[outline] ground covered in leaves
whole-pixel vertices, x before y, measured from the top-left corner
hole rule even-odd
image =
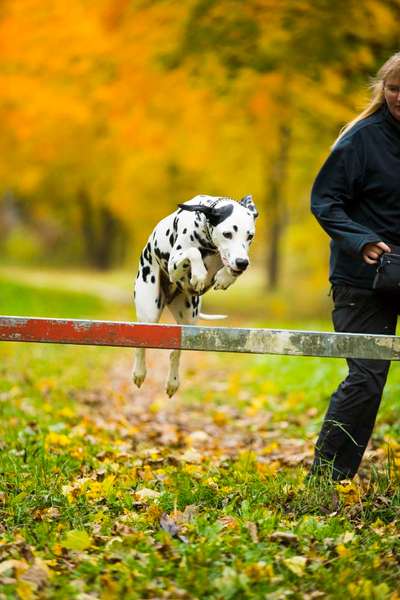
[[[105,600],[110,599],[245,599],[326,598],[397,599],[400,577],[399,498],[400,430],[398,423],[399,372],[393,367],[371,446],[357,479],[336,485],[327,481],[305,482],[314,442],[329,395],[346,370],[341,360],[186,353],[183,363],[183,386],[171,401],[163,392],[167,369],[166,351],[149,352],[149,376],[140,392],[131,386],[132,350],[8,343],[0,345],[0,598]],[[53,316],[103,317],[101,303],[89,297],[71,293],[54,299]],[[31,289],[4,284],[10,298],[18,296],[19,314],[32,312]],[[52,299],[52,292],[46,290],[46,306]]]

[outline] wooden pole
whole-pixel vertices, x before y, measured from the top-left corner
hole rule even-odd
[[[288,330],[252,328],[204,327],[199,326],[152,324],[90,320],[42,318],[11,316],[0,316],[0,341],[26,342],[131,347],[141,347],[208,351],[330,357],[394,360],[400,360],[400,338],[396,336]]]

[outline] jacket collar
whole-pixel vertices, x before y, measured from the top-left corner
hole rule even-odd
[[[385,120],[396,133],[400,136],[400,121],[399,121],[392,116],[386,103],[386,101],[382,108],[382,113],[384,117]]]

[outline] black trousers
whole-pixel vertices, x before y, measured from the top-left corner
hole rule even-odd
[[[356,474],[373,429],[391,361],[362,359],[347,359],[349,371],[347,376],[332,396],[316,445],[312,473],[326,472],[336,480],[351,478]],[[371,290],[362,289],[344,285],[335,285],[333,289],[334,310],[332,314],[335,331],[340,332],[379,334],[394,335],[400,306],[400,299],[392,296],[383,295]]]

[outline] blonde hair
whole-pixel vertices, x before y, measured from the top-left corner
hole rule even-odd
[[[351,121],[343,127],[333,145],[334,145],[358,122],[373,114],[382,107],[385,102],[384,90],[384,86],[388,78],[394,75],[396,76],[400,76],[400,52],[398,52],[393,55],[384,63],[370,83],[371,95],[370,101],[361,113]]]

